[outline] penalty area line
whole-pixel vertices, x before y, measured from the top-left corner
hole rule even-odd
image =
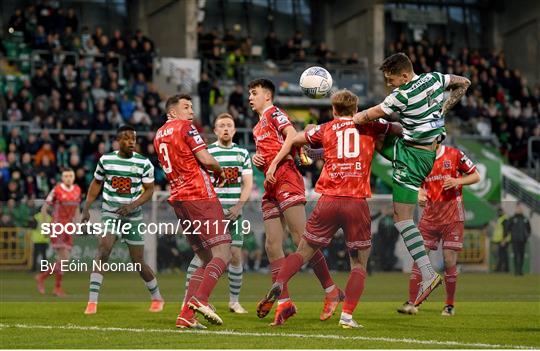
[[[174,329],[157,329],[135,328],[110,327],[88,326],[82,326],[70,324],[66,325],[36,325],[18,324],[0,324],[0,329],[14,328],[27,329],[44,329],[51,330],[55,329],[66,330],[77,330],[107,332],[155,333],[172,334],[196,334],[247,337],[271,337],[309,339],[337,340],[348,341],[376,341],[392,343],[449,346],[457,346],[475,348],[534,349],[533,346],[514,345],[502,344],[475,343],[471,343],[452,341],[424,340],[409,338],[400,338],[378,337],[333,335],[315,334],[283,333],[278,333],[272,332],[268,333],[250,332],[242,332],[230,330],[220,330],[212,331],[208,330]]]

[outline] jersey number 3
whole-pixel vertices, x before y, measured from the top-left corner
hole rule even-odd
[[[160,143],[159,146],[159,152],[163,157],[164,160],[166,164],[164,165],[162,165],[163,171],[167,174],[172,172],[172,167],[169,156],[167,145],[166,143]]]

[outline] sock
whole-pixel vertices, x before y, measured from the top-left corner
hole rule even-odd
[[[90,278],[89,297],[88,301],[97,303],[98,301],[99,292],[102,284],[103,279],[103,275],[99,273],[91,273]]]
[[[432,267],[425,249],[423,239],[412,219],[406,220],[395,223],[395,227],[400,233],[410,254],[420,270],[423,281],[428,280],[436,274]]]
[[[205,269],[203,267],[199,267],[192,273],[189,282],[184,299],[184,305],[186,305],[187,301],[196,293],[203,279]]]
[[[419,285],[422,281],[421,276],[420,270],[419,270],[417,265],[414,262],[412,269],[411,275],[409,281],[409,297],[408,302],[412,304],[414,303],[417,297],[419,289]]]
[[[347,320],[347,321],[352,319],[352,315],[348,313],[342,312],[341,314],[341,318],[339,319]]]
[[[345,294],[345,298],[342,311],[348,314],[352,315],[355,308],[363,292],[364,288],[364,284],[366,275],[366,271],[360,268],[355,268],[351,270],[349,278],[346,287]]]
[[[317,250],[309,262],[314,271],[315,274],[319,280],[323,289],[325,289],[335,284],[332,279],[324,256],[320,250]]]
[[[272,279],[272,283],[276,282],[282,266],[286,259],[287,258],[283,257],[281,258],[270,262],[271,275]],[[289,299],[288,285],[287,283],[290,278],[289,276],[288,279],[283,279],[279,282],[283,283],[283,287],[282,292],[279,298],[283,302]],[[292,275],[297,272],[291,273],[291,277]]]
[[[198,256],[196,255],[195,254],[189,265],[187,269],[187,271],[185,283],[185,289],[184,300],[187,301],[185,298],[186,298],[187,293],[190,280],[192,275],[198,268],[202,267],[202,262]]]
[[[324,289],[326,294],[333,292],[336,287],[336,285],[334,284]]]
[[[55,273],[55,288],[61,288],[62,281],[63,277],[63,273],[59,268]]]
[[[147,282],[145,282],[145,284],[149,291],[151,295],[151,299],[154,300],[163,300],[162,296],[161,296],[157,281],[158,280],[154,277],[151,281]]]
[[[52,271],[55,275],[55,288],[61,288],[62,281],[63,277],[63,273],[61,269],[61,262],[57,260],[54,270]]]
[[[237,267],[229,264],[228,270],[228,274],[229,286],[230,297],[229,302],[239,302],[239,296],[242,285],[243,273],[243,269],[242,265]]]
[[[457,277],[457,268],[458,267],[454,266],[453,267],[447,268],[446,267],[444,277],[445,283],[445,287],[447,296],[446,299],[446,305],[454,305],[454,298],[456,289]]]
[[[285,258],[280,270],[277,275],[275,279],[272,279],[276,282],[283,283],[284,287],[286,286],[288,282],[292,277],[295,274],[300,270],[304,263],[302,256],[298,253],[293,253]]]
[[[40,279],[47,279],[53,272],[53,271],[50,267],[45,271],[41,272],[39,275]]]
[[[223,274],[227,266],[227,265],[222,259],[218,257],[214,257],[206,266],[204,273],[203,279],[195,295],[197,299],[203,303],[207,303],[208,299],[216,284],[221,275]]]

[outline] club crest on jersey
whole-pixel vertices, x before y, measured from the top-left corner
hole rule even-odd
[[[241,154],[237,154],[236,156],[236,160],[239,162],[242,162],[243,160],[243,156]]]
[[[443,163],[443,168],[446,169],[451,169],[451,162],[449,160],[445,160]]]

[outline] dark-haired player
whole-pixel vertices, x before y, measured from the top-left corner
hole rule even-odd
[[[425,249],[423,239],[413,219],[413,214],[418,198],[418,190],[432,169],[435,158],[435,148],[446,136],[444,116],[461,99],[470,84],[469,79],[459,76],[435,72],[416,75],[410,60],[405,54],[399,53],[386,58],[380,67],[389,86],[395,89],[381,104],[355,114],[354,122],[361,125],[397,112],[403,128],[403,137],[386,138],[381,154],[393,163],[393,200],[395,225],[402,237],[409,252],[422,275],[422,281],[414,305],[420,305],[442,281],[441,276],[434,271]],[[452,90],[446,102],[443,97],[445,90]]]
[[[159,162],[165,173],[170,185],[170,196],[168,200],[182,224],[187,239],[195,253],[202,262],[201,266],[192,273],[184,300],[184,304],[176,322],[176,327],[201,329],[206,328],[195,319],[194,311],[200,313],[211,323],[221,325],[223,321],[210,304],[208,300],[218,280],[227,268],[231,255],[230,248],[231,238],[221,205],[214,189],[209,171],[213,173],[215,184],[222,186],[225,181],[225,174],[218,162],[208,151],[206,144],[192,122],[194,116],[191,97],[185,94],[177,94],[167,100],[165,108],[168,121],[155,133],[154,146],[158,153]]]
[[[253,111],[257,113],[259,120],[253,130],[256,146],[256,154],[253,158],[253,163],[267,174],[271,169],[274,177],[265,180],[262,208],[266,237],[265,247],[271,267],[272,281],[274,282],[285,259],[283,249],[283,242],[285,238],[284,228],[285,224],[297,245],[304,231],[306,222],[305,207],[305,191],[303,178],[297,169],[289,151],[282,157],[282,161],[277,164],[273,164],[273,160],[281,151],[284,144],[293,140],[297,134],[287,114],[273,104],[275,89],[274,83],[267,79],[258,79],[249,83],[249,102]],[[338,305],[344,298],[343,292],[335,285],[331,277],[323,254],[318,250],[311,259],[310,263],[326,294],[324,307],[319,319],[325,320],[331,317]],[[289,297],[286,283],[279,298],[274,321],[271,325],[280,325],[296,313],[296,308]],[[271,311],[263,306],[258,306],[257,313],[261,319]]]
[[[158,312],[163,309],[164,301],[160,293],[157,281],[153,271],[144,261],[144,239],[138,229],[143,217],[141,206],[152,198],[154,187],[154,167],[148,159],[134,151],[136,142],[136,132],[131,126],[122,126],[117,131],[116,138],[119,144],[119,150],[103,155],[98,162],[93,179],[88,190],[86,201],[83,211],[82,221],[86,222],[90,219],[89,208],[99,195],[103,186],[102,218],[102,222],[107,230],[105,235],[99,237],[99,247],[95,261],[107,262],[114,244],[119,238],[128,245],[132,262],[140,265],[141,269],[139,273],[150,293],[152,302],[149,311]],[[89,298],[85,314],[95,314],[97,310],[98,296],[104,278],[100,271],[94,270],[90,277]],[[113,226],[112,223],[119,223],[123,226],[129,223],[131,227],[128,234],[116,231],[119,226]]]

